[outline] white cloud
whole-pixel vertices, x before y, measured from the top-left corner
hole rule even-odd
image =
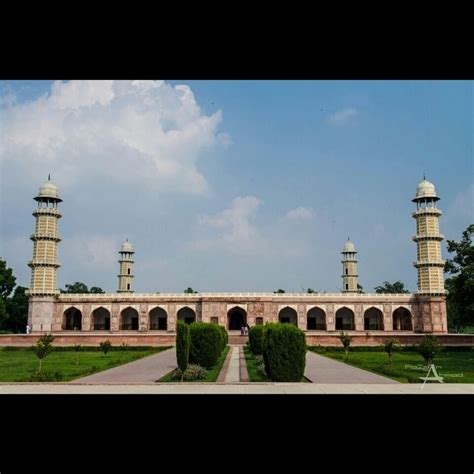
[[[50,93],[29,102],[15,104],[10,102],[10,106],[0,110],[2,126],[0,145],[0,158],[11,167],[17,167],[30,179],[38,180],[38,176],[46,176],[49,171],[59,186],[79,186],[85,177],[95,175],[115,183],[125,182],[149,185],[159,191],[169,191],[198,194],[206,193],[208,189],[207,181],[197,167],[198,158],[205,150],[218,144],[226,145],[232,142],[226,134],[218,133],[217,129],[222,120],[222,112],[218,111],[209,116],[202,114],[191,89],[185,85],[172,86],[162,81],[72,81],[65,83],[57,81],[52,84]]]
[[[290,210],[285,214],[285,218],[292,220],[310,220],[314,218],[314,211],[310,208],[305,207],[301,206],[299,206],[294,209]]]
[[[342,125],[348,122],[357,114],[357,110],[354,108],[346,108],[336,112],[330,116],[328,118],[328,122],[334,125]]]
[[[233,199],[230,207],[216,214],[203,216],[198,219],[198,238],[193,242],[187,245],[192,249],[204,251],[220,249],[232,253],[250,255],[264,251],[266,242],[253,221],[261,204],[260,200],[253,196],[244,196]]]

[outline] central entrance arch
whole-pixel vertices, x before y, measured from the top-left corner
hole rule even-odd
[[[110,312],[103,307],[95,309],[92,313],[93,325],[92,323],[93,330],[110,330]]]
[[[125,330],[139,330],[139,316],[137,310],[131,307],[127,307],[126,309],[122,310],[121,315],[120,325],[120,329]]]
[[[282,323],[288,323],[297,326],[297,313],[293,308],[289,307],[284,307],[286,308],[281,309],[278,316],[279,318],[279,322]]]
[[[188,307],[182,307],[177,313],[177,319],[180,320],[184,321],[186,324],[190,324],[196,321],[196,314],[194,310]]]
[[[228,312],[228,330],[239,330],[246,325],[247,321],[247,314],[245,310],[239,307],[233,307]]]

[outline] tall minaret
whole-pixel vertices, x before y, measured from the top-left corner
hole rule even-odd
[[[132,246],[127,240],[122,245],[120,253],[120,259],[119,261],[120,265],[119,280],[118,293],[133,293],[132,282],[134,277],[132,273],[133,265],[134,262],[133,257],[134,252]]]
[[[343,282],[343,287],[342,291],[345,293],[358,293],[358,281],[356,251],[354,244],[348,239],[344,246],[342,253],[343,275],[342,274]]]
[[[445,294],[443,271],[445,262],[442,258],[441,253],[441,242],[445,237],[439,233],[439,218],[442,213],[437,207],[436,203],[439,199],[435,190],[435,186],[424,178],[423,180],[417,187],[416,196],[412,201],[416,203],[416,210],[412,215],[416,220],[416,235],[412,238],[417,244],[417,259],[414,265],[418,271],[418,288],[416,293],[427,295],[440,295]]]
[[[58,233],[58,220],[61,216],[57,208],[58,203],[63,201],[58,197],[58,189],[50,180],[50,176],[48,176],[48,181],[41,186],[39,190],[38,196],[34,198],[38,203],[38,208],[32,213],[36,218],[36,222],[35,233],[30,237],[33,242],[33,258],[27,263],[31,268],[31,278],[30,287],[28,293],[31,296],[53,296],[59,294],[59,290],[57,287],[57,270],[60,266],[57,257],[57,244],[61,240]]]

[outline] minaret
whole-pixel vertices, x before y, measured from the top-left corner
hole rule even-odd
[[[120,259],[119,261],[120,265],[119,280],[118,293],[133,293],[132,282],[134,277],[132,273],[133,265],[134,262],[133,257],[134,252],[132,246],[127,240],[122,245],[120,253]]]
[[[60,266],[57,257],[57,244],[61,240],[58,233],[58,221],[61,216],[57,208],[58,203],[63,201],[58,197],[58,189],[50,180],[50,176],[48,176],[48,181],[41,186],[39,190],[38,196],[34,198],[38,204],[38,208],[32,213],[36,218],[36,222],[35,233],[30,237],[33,242],[33,258],[27,263],[31,268],[31,280],[28,294],[31,296],[53,296],[59,294],[59,290],[57,287],[57,270]]]
[[[441,295],[445,294],[443,271],[445,262],[442,258],[441,253],[441,242],[445,237],[439,233],[439,218],[442,213],[437,207],[436,203],[439,199],[435,190],[435,186],[424,178],[423,180],[417,187],[416,196],[412,201],[416,203],[416,210],[412,215],[416,220],[416,235],[412,238],[417,244],[417,259],[414,265],[418,271],[418,288],[416,293],[423,295]]]
[[[343,293],[358,293],[358,281],[356,251],[354,244],[348,239],[344,246],[342,253],[343,275],[342,274],[343,282]]]

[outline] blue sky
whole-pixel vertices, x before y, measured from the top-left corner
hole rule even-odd
[[[414,228],[412,197],[423,174],[436,185],[443,214],[439,227],[446,238],[459,240],[464,229],[474,221],[473,124],[473,83],[466,81],[185,81],[139,82],[100,82],[5,81],[0,84],[0,102],[2,178],[1,256],[7,260],[21,284],[28,286],[32,242],[28,238],[34,229],[33,198],[49,171],[63,198],[62,206],[59,285],[78,280],[115,292],[117,284],[117,250],[127,236],[136,248],[135,291],[180,291],[189,285],[201,291],[272,291],[280,287],[292,292],[311,287],[324,292],[341,290],[340,250],[349,235],[359,251],[359,280],[367,292],[385,280],[402,280],[411,291],[416,287]]]

